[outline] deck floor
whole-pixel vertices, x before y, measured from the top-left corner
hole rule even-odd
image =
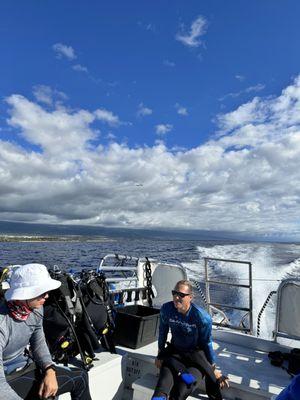
[[[217,363],[224,374],[228,375],[231,383],[250,389],[259,389],[259,390],[274,394],[278,394],[282,389],[284,387],[288,385],[290,381],[290,377],[287,372],[280,368],[272,366],[268,358],[268,354],[265,352],[243,347],[235,344],[218,341],[213,344],[217,355]]]
[[[272,366],[269,360],[267,351],[262,351],[236,344],[219,340],[214,340],[214,348],[217,358],[217,364],[224,374],[229,377],[231,387],[240,391],[252,393],[258,392],[267,397],[271,395],[280,393],[281,390],[288,385],[290,381],[290,377],[287,372],[280,368]],[[126,349],[132,356],[142,360],[154,363],[154,359],[157,352],[157,341],[140,349],[134,350]]]
[[[236,398],[247,399],[270,399],[272,394],[278,394],[283,388],[289,384],[290,378],[287,372],[277,367],[273,367],[268,360],[267,351],[259,351],[252,348],[238,344],[238,341],[222,341],[220,338],[214,341],[214,347],[217,357],[217,364],[225,375],[229,375],[231,389],[224,392],[224,398],[232,399]],[[131,384],[144,374],[150,373],[153,377],[153,382],[156,382],[158,371],[154,365],[155,357],[157,353],[157,341],[151,344],[135,350],[126,348],[118,347],[118,355],[113,355],[105,352],[98,355],[99,361],[95,361],[95,366],[90,372],[90,386],[93,397],[97,398],[100,394],[103,399],[117,399],[122,398],[115,393],[122,381]],[[194,398],[201,399],[205,399],[205,396],[199,394]],[[128,364],[129,360],[133,362],[132,366]],[[110,391],[110,394],[104,395],[106,391]],[[67,395],[61,398],[69,398]]]

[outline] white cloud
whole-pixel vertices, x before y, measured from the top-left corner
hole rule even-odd
[[[165,66],[170,67],[172,68],[176,66],[175,62],[171,61],[167,59],[163,61],[163,63]]]
[[[159,124],[155,126],[156,134],[160,135],[164,135],[169,132],[173,129],[173,125],[169,124]]]
[[[64,44],[60,43],[57,43],[53,45],[52,48],[56,54],[57,58],[62,58],[64,57],[68,59],[69,60],[73,60],[77,58],[77,57],[73,48]]]
[[[10,117],[7,122],[11,126],[21,129],[22,134],[27,141],[33,144],[40,146],[46,152],[55,154],[59,152],[68,150],[71,154],[76,155],[83,151],[86,146],[87,142],[95,137],[94,132],[89,128],[89,124],[95,120],[95,116],[90,112],[83,110],[74,113],[70,113],[62,109],[57,109],[52,112],[47,111],[40,106],[32,102],[20,95],[12,95],[5,100],[11,106]]]
[[[252,86],[246,88],[245,91],[246,93],[257,92],[262,91],[265,87],[265,85],[259,83],[259,84]]]
[[[176,102],[175,107],[176,109],[178,114],[182,116],[187,116],[188,114],[187,108],[182,106],[177,103]]]
[[[202,43],[201,39],[200,39],[206,32],[208,24],[206,19],[202,16],[198,16],[193,22],[188,33],[177,33],[176,35],[176,39],[185,45],[189,47],[199,47]]]
[[[37,101],[40,102],[44,103],[48,105],[52,105],[53,103],[53,94],[52,89],[48,86],[42,85],[38,85],[33,87],[33,93]]]
[[[60,91],[54,90],[50,87],[45,85],[37,85],[33,87],[33,93],[35,97],[38,102],[46,104],[50,106],[52,106],[54,102],[54,99],[58,98],[60,100],[58,101],[65,100],[68,98],[66,94]]]
[[[264,108],[265,104],[261,102],[259,98],[257,97],[251,101],[242,105],[235,110],[226,114],[221,114],[218,119],[219,119],[219,124],[221,129],[228,130],[236,129],[237,127],[251,123],[257,123],[261,122],[263,123],[266,116]]]
[[[80,64],[76,64],[72,66],[72,69],[77,72],[81,72],[88,73],[88,71],[87,67],[83,66]]]
[[[155,228],[159,227],[238,231],[247,234],[293,235],[300,240],[299,216],[300,212],[300,171],[299,167],[300,151],[300,78],[297,78],[277,96],[262,98],[257,97],[228,113],[217,116],[223,136],[214,136],[208,141],[190,149],[169,149],[161,141],[152,146],[130,146],[113,142],[114,136],[108,147],[91,141],[97,134],[92,125],[96,118],[95,112],[84,110],[73,112],[65,110],[49,111],[19,95],[12,95],[7,99],[10,115],[8,119],[9,139],[0,140],[0,220],[18,220],[38,222],[125,226]],[[26,146],[22,144],[17,145],[17,135],[21,135],[27,142]],[[29,144],[38,145],[39,149],[31,148]]]
[[[106,134],[106,139],[111,140],[115,140],[116,138],[116,134],[115,136],[112,132],[108,132],[107,136]]]
[[[245,80],[245,76],[238,74],[237,75],[236,73],[235,78],[241,82]]]
[[[260,83],[246,88],[238,92],[232,92],[225,95],[219,98],[219,101],[223,101],[228,98],[236,98],[244,94],[255,93],[257,93],[265,89],[265,85]]]
[[[156,33],[156,26],[152,23],[144,23],[141,21],[139,21],[138,24],[139,27],[147,31],[151,31],[152,33]]]
[[[141,117],[151,115],[153,112],[153,110],[143,105],[145,104],[141,103],[140,103],[138,107],[137,114],[138,117]]]
[[[149,31],[155,32],[156,30],[155,25],[151,23],[148,23],[145,27],[146,30]]]
[[[110,111],[105,109],[97,109],[94,113],[97,119],[111,126],[119,126],[121,123],[118,116],[117,116]]]

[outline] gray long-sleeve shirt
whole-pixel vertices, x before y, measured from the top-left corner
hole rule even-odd
[[[39,315],[31,313],[26,321],[17,321],[9,316],[6,304],[1,304],[0,309],[0,388],[1,398],[8,400],[23,400],[12,389],[7,382],[5,376],[4,368],[12,364],[16,359],[20,359],[24,353],[25,348],[30,344],[34,360],[42,368],[52,363],[51,355],[47,346],[43,330],[42,319],[42,310],[38,310]],[[26,359],[24,359],[24,366],[26,363]]]

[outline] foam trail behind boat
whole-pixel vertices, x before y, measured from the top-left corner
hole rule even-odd
[[[272,290],[276,290],[281,279],[288,276],[295,276],[295,271],[300,264],[300,259],[297,259],[290,263],[286,264],[281,264],[279,260],[279,256],[276,244],[262,243],[242,243],[238,244],[219,244],[211,246],[198,246],[199,256],[199,260],[194,263],[185,264],[189,278],[204,281],[204,262],[203,257],[207,257],[245,261],[251,262],[253,266],[253,302],[254,328],[256,333],[257,316],[264,302],[268,295]],[[242,284],[247,277],[247,267],[235,266],[229,263],[223,263],[215,262],[210,265],[214,275],[220,277],[224,275],[237,279]],[[272,331],[274,327],[274,316],[275,311],[273,301],[267,308],[261,323],[260,337],[270,337]],[[239,301],[246,305],[248,295],[246,289],[242,289],[238,291]],[[229,296],[233,297],[231,288],[229,292],[225,290],[224,297],[224,303],[228,304]],[[299,250],[299,246],[296,246],[295,253]],[[236,298],[229,299],[236,301]],[[282,259],[282,251],[280,254]]]

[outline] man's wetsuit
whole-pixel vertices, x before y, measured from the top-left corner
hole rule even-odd
[[[173,368],[169,358],[173,356],[176,360],[181,362],[186,371],[192,373],[196,378],[198,382],[205,376],[207,393],[211,399],[222,400],[219,385],[213,371],[212,365],[215,361],[215,355],[213,350],[211,332],[212,334],[212,321],[210,316],[206,311],[192,303],[187,313],[185,314],[178,312],[172,300],[162,306],[160,314],[160,323],[158,344],[159,348],[158,358],[163,361],[159,379],[155,391],[154,396],[159,396],[164,394],[175,400],[185,399],[194,389],[193,385],[188,386],[178,378],[178,371]],[[165,347],[169,328],[172,335],[171,343]]]

